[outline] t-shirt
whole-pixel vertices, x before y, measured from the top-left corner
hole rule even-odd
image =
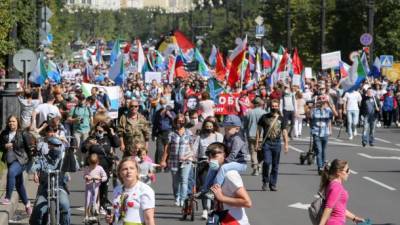
[[[263,128],[263,137],[264,139],[267,134],[269,130],[269,134],[267,138],[267,139],[272,140],[276,140],[280,139],[281,135],[283,129],[285,129],[285,124],[282,116],[280,115],[279,114],[278,118],[271,129],[270,131],[270,128],[274,120],[275,116],[274,114],[270,113],[263,115],[258,122],[258,125]]]
[[[209,100],[200,101],[199,106],[199,107],[202,112],[201,113],[201,115],[204,119],[208,117],[209,116],[214,116],[214,108],[215,104],[214,101],[207,99]]]
[[[147,209],[155,208],[155,194],[152,188],[146,184],[140,181],[138,181],[136,185],[132,188],[128,189],[123,188],[121,185],[115,188],[113,194],[113,204],[115,219],[116,219],[115,224],[118,225],[123,225],[128,222],[131,225],[140,225],[144,224],[144,211]]]
[[[53,114],[53,115],[61,117],[61,115],[59,109],[55,106],[51,104],[47,103],[45,103],[38,105],[34,110],[38,115],[39,117],[37,121],[37,125],[39,125],[39,126],[44,122],[46,121],[49,114]]]
[[[92,115],[91,112],[90,108],[87,106],[85,106],[81,107],[77,106],[70,110],[69,116],[73,118],[80,118],[83,120],[79,123],[74,123],[73,126],[74,132],[87,133],[90,131],[90,119]]]
[[[361,102],[362,98],[361,94],[359,92],[355,91],[351,92],[347,92],[344,96],[343,99],[347,104],[347,110],[359,110],[359,103]]]
[[[205,153],[207,149],[207,148],[211,143],[218,142],[223,142],[223,136],[221,133],[217,132],[216,133],[212,133],[209,135],[201,135],[197,137],[194,144],[193,145],[193,150],[196,155],[197,155],[197,159],[206,158],[207,158],[206,154]]]
[[[239,188],[244,187],[243,182],[243,181],[240,175],[237,171],[233,170],[234,171],[228,171],[225,176],[224,183],[223,183],[221,188],[224,195],[230,197],[235,197],[235,193]],[[223,204],[223,207],[225,210],[229,210],[229,214],[237,220],[237,222],[241,225],[250,225],[247,216],[243,207],[239,207],[231,206],[227,204]]]
[[[336,181],[331,181],[328,186],[326,190],[326,203],[325,207],[327,208],[331,208],[332,212],[326,224],[327,225],[338,225],[345,224],[346,219],[345,214],[347,206],[347,202],[349,197],[348,193],[340,182]]]
[[[25,99],[19,96],[18,99],[21,109],[21,117],[20,115],[21,121],[21,127],[24,128],[28,127],[31,123],[32,113],[35,108],[40,104],[40,100],[31,100],[31,102],[30,103],[28,99]]]

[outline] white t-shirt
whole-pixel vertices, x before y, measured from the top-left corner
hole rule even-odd
[[[362,97],[360,93],[356,91],[352,91],[354,92],[346,92],[343,98],[347,105],[347,110],[359,110],[359,103],[361,103]]]
[[[144,224],[144,211],[147,209],[155,208],[155,194],[152,188],[146,184],[140,181],[138,181],[136,185],[132,188],[128,189],[123,189],[122,185],[115,187],[113,194],[113,205],[116,225],[122,225],[125,223],[139,224]],[[123,207],[120,206],[124,203]],[[125,202],[123,200],[126,198]]]
[[[241,178],[240,174],[236,171],[230,171],[226,173],[224,182],[221,187],[222,189],[223,194],[230,197],[234,197],[236,192],[239,188],[244,187],[242,178]],[[229,209],[229,214],[235,218],[239,223],[241,225],[250,225],[247,216],[243,207],[236,207],[225,204],[223,205],[224,209]]]
[[[208,117],[209,116],[214,116],[214,108],[215,104],[213,100],[207,99],[209,100],[200,101],[199,106],[200,110],[202,111],[201,115],[203,118],[204,119]]]
[[[61,115],[59,109],[55,106],[51,104],[45,103],[44,103],[37,106],[34,111],[38,114],[39,117],[36,124],[39,126],[41,126],[43,122],[47,120],[47,116],[50,114],[53,114],[57,116],[61,117]]]

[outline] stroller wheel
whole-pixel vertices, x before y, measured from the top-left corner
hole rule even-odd
[[[195,204],[191,204],[191,215],[190,220],[193,221],[194,221],[195,217],[194,213],[195,215]]]
[[[306,159],[306,155],[303,153],[301,153],[299,157],[300,163],[302,165],[304,165]]]
[[[308,165],[312,165],[314,162],[314,158],[313,154],[309,154],[307,158],[307,161]]]

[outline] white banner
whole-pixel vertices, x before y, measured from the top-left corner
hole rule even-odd
[[[335,51],[337,52],[333,52],[321,54],[321,67],[323,70],[336,67],[339,67],[339,63],[341,60],[341,52],[339,51]]]
[[[305,78],[310,79],[312,78],[312,68],[310,67],[305,67]]]
[[[85,96],[86,97],[90,96],[92,92],[90,92],[93,87],[97,87],[99,90],[103,90],[105,94],[107,94],[110,100],[111,106],[110,110],[109,110],[108,114],[110,118],[114,119],[118,118],[118,109],[120,105],[120,102],[121,90],[120,86],[103,86],[87,83],[82,83],[82,91]]]
[[[155,80],[159,83],[163,82],[162,81],[162,73],[160,72],[146,72],[145,75],[145,83],[150,83],[153,81],[151,80]]]

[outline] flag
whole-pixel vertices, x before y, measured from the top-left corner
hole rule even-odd
[[[88,63],[86,63],[85,68],[83,72],[83,82],[87,83],[91,83],[92,78],[94,74],[93,69],[93,67]]]
[[[262,54],[261,56],[263,64],[263,69],[268,71],[272,69],[272,61],[271,57],[268,53],[264,47],[262,47]]]
[[[234,49],[230,57],[231,63],[228,79],[228,84],[231,88],[235,88],[238,81],[240,81],[239,68],[245,57],[246,50],[247,44],[247,35],[244,40]]]
[[[177,55],[175,59],[174,74],[177,78],[179,78],[186,79],[188,76],[188,74],[185,69],[184,64],[183,56],[181,55]]]
[[[250,67],[250,71],[254,71],[255,70],[256,53],[256,49],[253,47],[249,47],[248,50],[248,63]]]
[[[47,79],[47,73],[43,57],[41,55],[38,59],[36,66],[34,70],[30,75],[29,80],[30,81],[33,83],[37,84],[42,85],[44,84],[46,79]]]
[[[155,51],[156,57],[155,62],[155,66],[154,64],[156,71],[165,71],[167,69],[168,63],[168,62],[166,63],[164,58],[160,52],[156,50]]]
[[[368,74],[370,73],[370,69],[368,64],[368,60],[365,52],[363,51],[361,58],[361,60],[365,73]]]
[[[259,81],[262,74],[260,60],[259,54],[257,54],[256,57],[256,63],[254,76],[254,80],[258,82]]]
[[[210,95],[210,97],[214,102],[218,102],[218,97],[224,90],[224,89],[215,78],[211,78],[208,80],[207,91]]]
[[[249,61],[250,60],[244,59],[241,65],[241,78],[242,84],[247,84],[251,78],[250,74],[250,70]]]
[[[347,77],[341,80],[341,84],[344,91],[347,92],[345,91],[355,90],[359,88],[361,84],[365,79],[366,78],[366,74],[363,67],[360,57],[357,57],[357,58],[353,63],[349,71],[349,73]]]
[[[216,65],[215,69],[216,79],[220,81],[221,81],[225,80],[227,71],[225,67],[222,54],[218,51],[217,50],[216,61]]]
[[[146,60],[144,52],[142,47],[141,42],[138,38],[136,41],[136,42],[138,54],[137,65],[137,72],[142,73],[143,67],[145,63]]]
[[[103,60],[102,59],[102,50],[99,44],[100,43],[97,43],[96,50],[96,60],[98,64],[101,64]]]
[[[373,76],[375,78],[379,78],[381,75],[381,66],[380,59],[377,57],[376,57],[374,62],[371,68],[371,70],[369,74],[369,76]]]
[[[180,49],[182,49],[184,53],[188,53],[187,52],[192,50],[196,47],[195,46],[181,31],[177,30],[174,33],[174,37],[176,42]]]
[[[212,48],[208,61],[210,66],[213,67],[216,65],[217,55],[217,49],[215,45],[213,45]]]
[[[209,77],[209,69],[206,63],[205,62],[203,57],[198,49],[196,47],[195,52],[195,58],[198,62],[198,70],[200,74],[204,77]]]
[[[111,66],[108,77],[114,81],[116,85],[121,85],[124,83],[125,77],[125,68],[123,60],[123,54],[120,54],[118,57],[116,62]]]
[[[57,65],[51,60],[49,60],[48,64],[47,73],[47,77],[53,82],[57,84],[61,83],[61,78],[60,71]]]
[[[168,59],[168,64],[167,79],[170,84],[174,83],[173,82],[173,81],[175,75],[175,71],[176,57],[172,55],[170,55]]]
[[[124,48],[123,52],[125,53],[123,54],[129,54],[131,48],[131,44],[129,41]]]
[[[303,66],[302,62],[298,54],[298,52],[297,48],[295,48],[293,56],[292,64],[293,68],[293,74],[296,75],[301,75],[304,67]]]
[[[119,56],[120,52],[120,41],[118,40],[117,39],[114,43],[110,56],[110,66],[111,66],[115,63]]]
[[[350,65],[349,65],[342,61],[340,61],[339,64],[339,69],[341,78],[339,79],[343,79],[347,77],[348,77],[349,72],[348,72],[350,69]]]

